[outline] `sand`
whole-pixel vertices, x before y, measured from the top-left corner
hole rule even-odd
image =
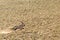
[[[3,28],[4,32],[8,32],[10,33],[8,34],[2,34],[4,33],[0,34],[0,40],[60,40],[60,8],[59,10],[60,6],[60,0],[0,0],[0,30],[1,28],[0,33],[1,33]],[[25,24],[24,29],[20,30],[16,30],[15,32],[11,32],[7,31],[11,29],[8,29],[8,28],[12,28],[17,25],[20,25],[21,24],[20,20],[21,21]],[[7,30],[5,31],[6,28]]]

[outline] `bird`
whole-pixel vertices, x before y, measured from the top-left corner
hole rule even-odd
[[[25,25],[22,21],[21,23],[23,23],[18,26],[15,26],[12,28],[0,29],[0,34],[8,34],[13,32],[17,30],[18,29],[22,30],[22,28],[23,30]]]
[[[21,21],[21,25],[17,26],[15,26],[11,29],[14,30],[20,29],[20,30],[24,29],[25,24]]]

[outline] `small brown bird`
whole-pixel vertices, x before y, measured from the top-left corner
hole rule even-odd
[[[16,31],[18,29],[20,29],[21,30],[25,28],[22,28],[26,25],[22,22],[21,21],[22,24],[18,26],[15,26],[12,28],[0,29],[0,34],[6,34]]]
[[[24,29],[25,24],[22,22],[21,21],[22,24],[18,26],[15,26],[11,29],[14,30],[20,29],[20,30]]]

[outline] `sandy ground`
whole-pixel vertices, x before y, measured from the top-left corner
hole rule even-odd
[[[25,23],[24,29],[20,30],[15,30],[17,31],[7,34],[0,34],[0,40],[60,40],[60,8],[59,10],[60,6],[60,0],[0,0],[0,29],[2,30],[3,29],[7,29],[15,26],[20,24],[20,20],[21,21]]]

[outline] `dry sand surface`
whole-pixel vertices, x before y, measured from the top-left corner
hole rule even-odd
[[[0,34],[1,32],[0,36],[0,40],[60,40],[60,0],[0,0]],[[12,28],[17,25],[20,25],[21,24],[20,20],[21,21],[25,24],[24,29],[20,30],[18,30],[11,32],[10,28]]]

